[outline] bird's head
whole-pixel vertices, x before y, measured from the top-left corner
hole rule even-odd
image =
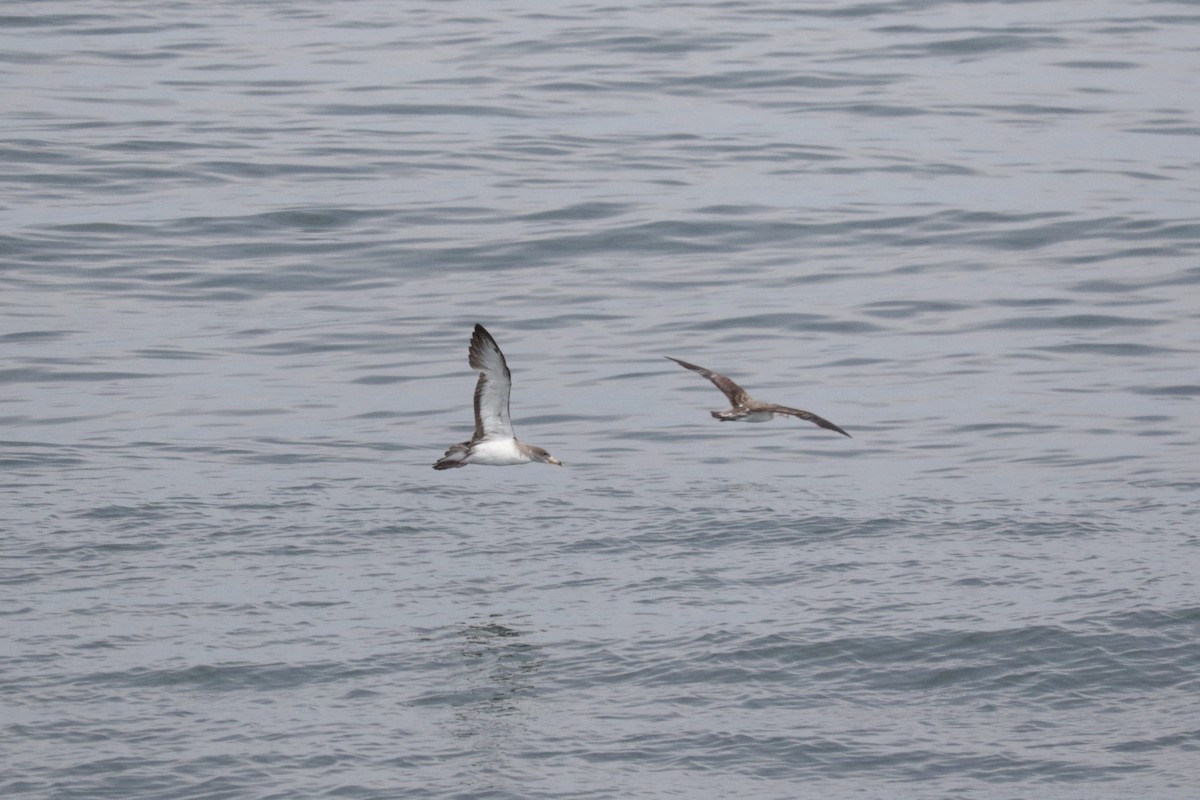
[[[540,447],[535,446],[531,446],[529,451],[534,461],[555,465],[562,466],[562,462],[555,458],[546,450]]]

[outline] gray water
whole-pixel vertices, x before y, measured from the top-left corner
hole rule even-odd
[[[601,4],[442,2],[11,2],[0,17],[0,348],[0,796],[18,798],[1193,798],[1200,789],[1200,605],[1196,402],[1200,392],[1200,7],[1194,2],[816,2]],[[432,472],[431,463],[472,430],[467,340],[476,321],[492,330],[513,369],[516,432],[567,463]],[[812,410],[849,430],[852,440],[792,419],[738,426],[710,419],[722,395],[664,354],[725,372],[761,398]]]

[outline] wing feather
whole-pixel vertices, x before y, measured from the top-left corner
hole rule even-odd
[[[819,416],[807,411],[768,403],[757,403],[756,408],[760,410],[771,411],[777,414],[791,416],[814,423],[820,427],[837,432],[850,438],[850,434],[835,424]]]
[[[475,430],[474,441],[499,438],[504,439],[515,437],[510,415],[511,374],[501,351],[494,339],[482,325],[476,324],[469,347],[469,365],[480,372],[474,395]]]
[[[725,376],[707,369],[672,357],[667,356],[667,358],[687,369],[694,371],[710,380],[715,386],[723,392],[733,407],[739,407],[751,402],[751,398],[746,391],[733,381]]]

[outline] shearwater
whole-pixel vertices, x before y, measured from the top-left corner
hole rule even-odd
[[[562,463],[541,447],[526,444],[516,439],[510,415],[511,374],[503,354],[492,336],[482,325],[476,323],[469,347],[469,365],[480,372],[474,395],[475,433],[469,441],[452,445],[432,467],[436,470],[458,468],[473,464],[493,466],[517,465],[537,461],[561,466]]]

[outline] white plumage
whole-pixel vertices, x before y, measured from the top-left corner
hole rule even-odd
[[[525,444],[516,439],[510,415],[511,374],[503,354],[494,339],[482,325],[476,324],[469,347],[469,365],[480,372],[474,395],[475,432],[471,440],[451,446],[433,468],[439,470],[463,467],[472,464],[495,466],[517,465],[537,461],[561,466],[561,462],[539,447]]]

